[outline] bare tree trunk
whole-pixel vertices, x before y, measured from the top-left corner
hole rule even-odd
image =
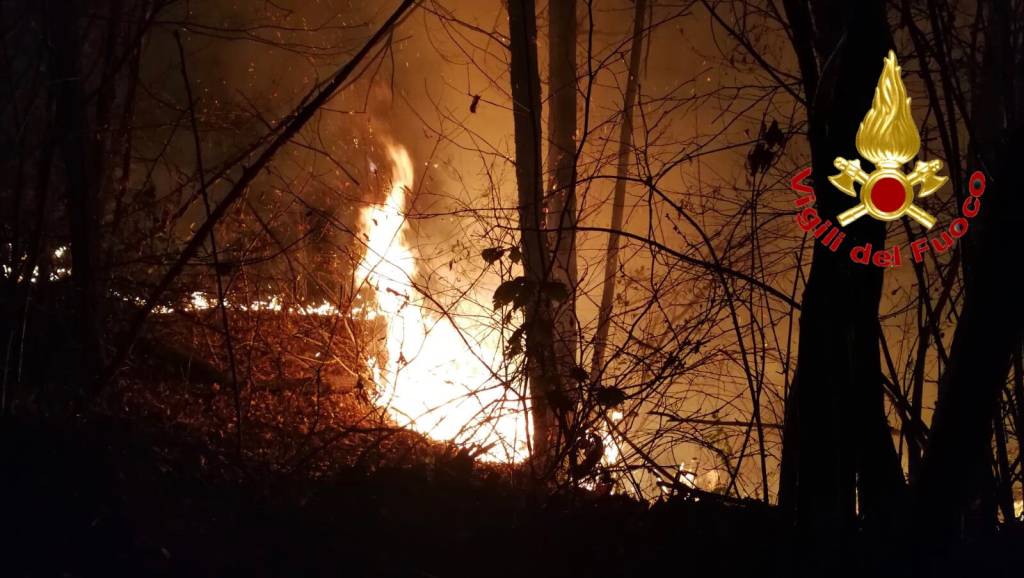
[[[971,222],[969,235],[962,239],[964,255],[964,303],[950,348],[949,361],[939,382],[939,393],[927,449],[915,487],[918,524],[925,539],[939,549],[966,534],[978,534],[993,531],[995,521],[992,464],[993,421],[1002,419],[998,409],[999,394],[1005,387],[1013,353],[1024,327],[1024,305],[1019,297],[1019,289],[1008,281],[1006,256],[1022,254],[1024,244],[1020,232],[1024,225],[1024,201],[1019,192],[1024,186],[1019,164],[1024,151],[1024,109],[1012,96],[1024,85],[1024,75],[1010,36],[1011,17],[1008,2],[999,0],[991,3],[985,42],[986,53],[972,104],[972,164],[985,172],[986,184],[981,212]]]
[[[845,253],[835,253],[816,242],[811,269],[803,297],[796,372],[787,402],[781,498],[795,514],[802,543],[812,570],[827,571],[841,559],[840,553],[857,527],[858,508],[865,527],[886,530],[895,520],[903,479],[884,414],[879,347],[878,307],[882,288],[883,269],[853,264]],[[884,2],[810,2],[810,6],[794,0],[785,3],[794,31],[795,46],[804,78],[810,128],[810,140],[818,214],[833,221],[849,202],[828,184],[827,176],[834,173],[832,164],[835,157],[856,158],[855,133],[869,107],[890,42]],[[851,247],[869,242],[875,247],[885,246],[885,224],[876,220],[862,220],[845,228]]]
[[[543,285],[547,276],[549,261],[541,226],[544,220],[541,150],[541,98],[537,54],[537,35],[535,5],[534,0],[510,0],[508,4],[511,58],[511,75],[519,213],[524,276],[538,288]],[[540,290],[526,307],[526,353],[533,433],[531,447],[535,465],[544,476],[550,466],[556,427],[551,405],[551,390],[558,386],[549,361],[552,341],[552,322],[550,308]]]
[[[80,59],[79,4],[75,2],[53,8],[48,12],[52,19],[51,42],[53,46],[53,83],[59,86],[56,97],[56,124],[63,133],[61,148],[64,163],[70,227],[72,270],[71,276],[75,297],[75,324],[78,343],[77,360],[80,373],[79,395],[85,394],[85,388],[93,382],[102,364],[102,351],[100,343],[99,316],[101,301],[98,266],[99,238],[98,200],[99,174],[85,102]]]
[[[598,383],[604,370],[605,358],[613,302],[616,291],[616,273],[619,266],[619,250],[620,238],[617,233],[622,227],[627,179],[629,171],[629,158],[632,148],[633,126],[633,109],[637,91],[640,60],[643,49],[643,29],[647,0],[636,0],[634,8],[634,21],[630,52],[630,60],[620,128],[618,158],[610,228],[614,232],[609,235],[607,244],[602,293],[597,328],[594,339],[594,349],[590,377],[591,383]]]
[[[545,229],[549,231],[548,244],[552,257],[550,279],[567,287],[568,298],[553,305],[553,312],[555,369],[562,392],[564,408],[554,408],[559,427],[555,453],[568,451],[570,456],[575,456],[574,439],[579,433],[573,421],[573,409],[579,401],[578,384],[574,377],[579,340],[575,294],[577,286],[576,233],[577,215],[576,192],[576,146],[575,135],[577,128],[576,110],[577,98],[576,80],[577,68],[576,47],[577,25],[575,0],[549,3],[549,81],[548,138],[547,165],[551,176],[545,214]]]

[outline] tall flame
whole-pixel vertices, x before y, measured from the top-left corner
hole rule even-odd
[[[894,52],[890,50],[884,61],[884,67],[876,88],[872,105],[860,125],[856,137],[856,147],[861,156],[880,166],[899,166],[913,159],[920,149],[920,138],[911,114],[910,101],[900,75],[901,69],[897,62]]]
[[[407,238],[406,195],[413,185],[413,164],[407,151],[402,146],[386,146],[393,167],[391,189],[383,205],[366,207],[360,216],[366,237],[367,253],[356,269],[357,287],[365,284],[375,289],[377,308],[372,314],[383,316],[386,322],[386,361],[371,360],[370,366],[380,390],[376,402],[387,410],[393,421],[439,440],[450,440],[464,447],[479,449],[481,459],[492,461],[517,461],[527,458],[527,405],[492,373],[490,367],[500,362],[501,348],[497,336],[485,327],[475,327],[467,320],[488,318],[488,311],[463,299],[454,312],[443,316],[424,308],[426,304],[412,282],[417,272],[416,260]]]

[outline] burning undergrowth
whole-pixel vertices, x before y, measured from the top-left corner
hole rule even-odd
[[[367,250],[356,271],[356,287],[363,290],[364,301],[357,307],[360,318],[382,320],[384,351],[370,357],[367,363],[375,382],[382,386],[375,400],[397,423],[438,439],[452,441],[470,449],[487,461],[511,462],[524,460],[528,453],[528,402],[518,390],[515,374],[503,373],[501,332],[489,326],[490,313],[475,300],[461,299],[449,308],[429,296],[429,291],[417,286],[418,260],[407,238],[407,194],[414,189],[414,166],[404,147],[390,145],[386,147],[392,166],[390,189],[383,203],[364,208],[360,219]]]
[[[470,459],[468,451],[449,442],[435,440],[397,423],[380,401],[382,389],[367,377],[369,370],[359,354],[360,342],[382,332],[381,320],[354,320],[343,316],[303,315],[276,310],[232,312],[231,321],[237,391],[216,309],[178,311],[155,318],[147,334],[137,344],[128,369],[121,375],[115,397],[117,414],[194,442],[204,452],[203,464],[218,462],[306,476],[322,476],[341,468],[359,467],[370,470],[386,465],[405,465]]]
[[[414,181],[412,161],[402,147],[388,146],[392,169],[384,201],[363,208],[353,240],[361,257],[352,269],[352,284],[319,302],[272,290],[283,283],[259,278],[257,271],[229,271],[223,301],[208,279],[202,292],[189,288],[155,311],[116,388],[116,411],[186,432],[221,453],[239,455],[273,469],[324,472],[331,467],[458,457],[509,465],[527,457],[528,408],[512,370],[504,364],[501,331],[490,324],[492,312],[468,298],[447,307],[417,284],[420,261],[410,244],[406,211]]]

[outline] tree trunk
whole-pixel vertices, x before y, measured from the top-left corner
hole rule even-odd
[[[577,362],[578,338],[575,295],[577,284],[576,239],[577,208],[576,203],[576,95],[576,42],[577,28],[575,0],[549,3],[549,73],[548,145],[547,164],[550,175],[549,195],[546,201],[545,221],[551,258],[550,280],[563,284],[568,290],[568,298],[553,305],[554,342],[553,347],[558,383],[565,389],[561,392],[566,402],[564,410],[554,408],[559,431],[554,453],[566,452],[575,457],[574,440],[580,433],[574,421],[573,409],[579,401],[578,383],[574,377]]]
[[[985,173],[986,183],[981,211],[970,223],[969,233],[962,239],[964,255],[964,303],[950,348],[949,361],[940,379],[938,400],[933,417],[929,443],[915,487],[917,518],[924,540],[941,549],[961,536],[992,531],[995,521],[992,464],[993,421],[996,417],[1000,392],[1006,385],[1012,355],[1024,327],[1024,308],[1017,288],[1007,278],[1007,267],[1017,266],[1006,258],[1022,254],[1024,244],[1020,232],[1024,227],[1024,202],[1020,194],[1024,181],[1018,165],[1024,153],[1024,108],[1012,97],[1024,84],[1019,61],[1014,61],[1010,37],[1011,18],[1006,0],[993,1],[985,40],[986,54],[972,106],[972,165]]]
[[[541,228],[544,216],[541,152],[541,98],[537,56],[537,35],[535,5],[533,0],[510,0],[508,4],[513,111],[519,215],[524,276],[538,288],[542,286],[547,276],[549,261]],[[527,304],[525,317],[527,370],[533,432],[531,449],[536,472],[547,477],[557,427],[551,407],[551,392],[557,380],[553,380],[549,355],[552,341],[552,322],[550,308],[539,289],[536,297]]]
[[[633,124],[633,109],[637,91],[640,59],[642,52],[644,17],[646,10],[646,0],[636,0],[634,8],[634,23],[630,51],[630,60],[620,128],[617,171],[612,207],[611,223],[609,228],[613,231],[608,238],[604,271],[602,294],[597,328],[594,339],[594,349],[590,377],[591,383],[598,383],[604,370],[605,358],[613,302],[616,290],[616,273],[619,266],[619,247],[620,239],[617,233],[622,227],[627,179],[629,170],[629,158],[632,148]]]
[[[63,133],[61,151],[64,164],[70,226],[70,245],[72,265],[72,283],[75,295],[75,328],[78,341],[77,362],[80,374],[78,395],[86,394],[85,388],[94,381],[102,364],[99,318],[101,299],[98,266],[98,193],[99,178],[97,160],[92,153],[93,145],[85,103],[80,67],[79,6],[74,2],[53,9],[49,14],[52,19],[51,42],[53,49],[53,83],[59,87],[56,96],[56,124]]]
[[[859,490],[861,516],[866,527],[884,529],[892,524],[904,480],[884,415],[880,361],[878,312],[883,276],[882,268],[853,264],[847,255],[851,247],[870,243],[875,248],[885,247],[885,224],[866,217],[844,228],[848,239],[837,253],[815,241],[812,265],[803,296],[796,371],[786,406],[781,500],[795,515],[803,547],[822,572],[840,558],[841,549],[857,527],[857,499]],[[832,162],[837,156],[856,159],[855,136],[860,122],[868,110],[890,43],[884,2],[810,2],[810,7],[794,0],[785,3],[794,31],[795,46],[804,79],[810,129],[809,135],[818,214],[835,223],[837,214],[849,207],[849,199],[829,184],[827,177],[835,173]],[[812,12],[815,30],[809,30]]]

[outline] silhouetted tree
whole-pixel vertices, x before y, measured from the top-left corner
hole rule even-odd
[[[802,302],[796,372],[787,400],[780,500],[795,513],[805,553],[824,563],[838,563],[841,546],[855,535],[858,513],[866,526],[878,529],[890,526],[899,509],[903,480],[883,409],[879,343],[878,305],[881,297],[883,269],[853,264],[845,252],[834,252],[817,242]],[[803,2],[792,0],[785,2],[801,72],[808,117],[816,205],[821,218],[833,222],[849,201],[829,184],[827,177],[835,172],[832,164],[835,157],[856,158],[855,137],[860,122],[870,106],[884,58],[892,43],[883,2]],[[863,219],[845,228],[851,246],[866,244],[881,248],[886,241],[885,223]]]
[[[1013,256],[1024,254],[1024,198],[1020,195],[1024,182],[1019,160],[1024,156],[1024,66],[1019,37],[1011,31],[1022,7],[1005,0],[995,0],[978,5],[986,19],[983,56],[974,80],[968,128],[970,136],[968,170],[981,170],[985,176],[982,210],[970,223],[970,234],[963,238],[963,304],[949,352],[949,359],[940,379],[937,401],[920,475],[914,480],[918,527],[925,540],[940,549],[960,537],[991,533],[995,526],[995,481],[993,477],[993,421],[1003,428],[1000,395],[1007,383],[1012,354],[1020,348],[1021,333],[1024,328],[1024,308]],[[977,190],[982,183],[968,182],[967,188]],[[966,191],[958,191],[958,200],[966,197]]]

